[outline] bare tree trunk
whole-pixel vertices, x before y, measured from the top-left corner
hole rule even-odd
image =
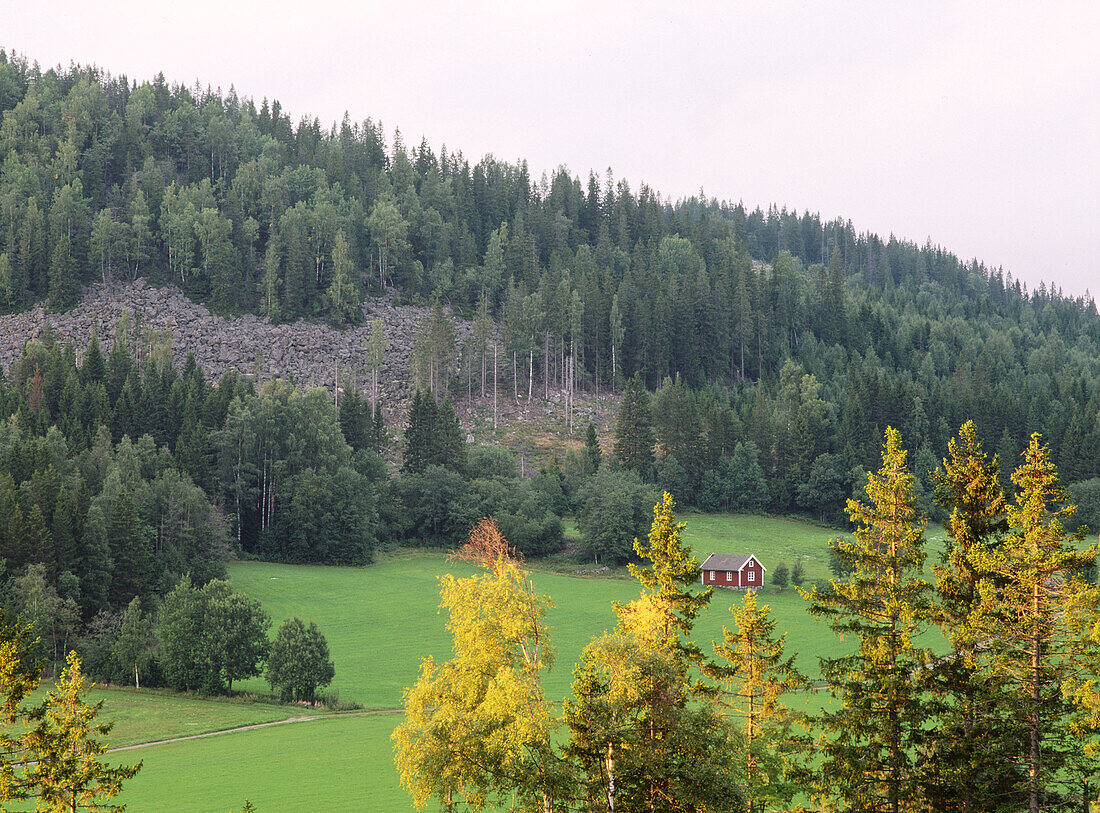
[[[569,432],[573,434],[573,399],[575,371],[575,359],[571,356],[567,361],[567,405]]]
[[[529,373],[528,400],[529,403],[532,397],[533,379],[533,350],[529,350]]]
[[[609,813],[614,813],[615,809],[616,792],[615,785],[615,764],[614,759],[613,744],[609,741],[606,760],[606,765],[608,780],[607,797]]]
[[[1031,708],[1028,713],[1029,743],[1029,772],[1028,787],[1029,813],[1040,813],[1039,797],[1040,787],[1041,746],[1039,713],[1041,694],[1040,676],[1041,672],[1041,639],[1037,633],[1033,639],[1031,657]],[[1040,610],[1039,585],[1034,585],[1033,590],[1033,616],[1038,619]]]
[[[493,425],[495,430],[498,425],[498,369],[497,347],[494,342],[494,420]]]

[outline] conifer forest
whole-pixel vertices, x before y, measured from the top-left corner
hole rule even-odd
[[[17,359],[0,373],[0,594],[5,725],[43,673],[62,678],[29,722],[46,770],[53,706],[84,695],[84,678],[232,696],[235,682],[267,674],[278,698],[312,704],[334,673],[316,625],[289,618],[271,650],[266,612],[225,581],[232,559],[364,567],[396,549],[453,550],[477,575],[439,581],[455,655],[411,675],[394,743],[399,778],[418,806],[566,811],[1087,811],[1100,714],[1100,613],[1094,536],[1100,527],[1100,315],[1091,296],[1066,296],[1055,282],[1033,286],[930,241],[920,245],[815,214],[695,196],[675,200],[604,170],[579,177],[563,167],[535,178],[526,164],[411,140],[375,121],[291,119],[278,101],[77,65],[46,69],[19,53],[0,51],[0,318],[39,306],[66,312],[94,285],[173,286],[219,315],[255,314],[275,324],[364,325],[367,302],[420,308],[406,401],[387,403],[378,379],[390,348],[379,318],[361,352],[362,386],[338,381],[332,391],[232,370],[220,376],[174,354],[171,334],[127,319],[78,347],[49,328],[18,339]],[[847,656],[824,658],[813,681],[796,668],[762,597],[747,593],[722,641],[699,647],[690,634],[709,597],[673,511],[791,516],[836,528],[827,556],[835,578],[801,585],[808,612],[853,645]],[[528,566],[553,558],[629,571],[641,597],[615,607],[615,626],[585,646],[564,706],[546,697],[540,675],[553,662],[544,620],[551,601],[533,589]],[[523,460],[497,430],[497,400],[561,411],[553,453]],[[15,775],[7,757],[35,740],[0,735],[0,801]],[[812,714],[791,711],[784,698],[814,691],[830,700]],[[108,799],[136,771],[124,766],[97,775]],[[944,526],[945,552],[937,559],[924,549],[927,523]],[[573,404],[604,404],[606,421],[573,423]],[[32,772],[22,779],[46,795],[49,778]],[[312,651],[314,679],[291,668]],[[197,620],[215,630],[197,644]]]

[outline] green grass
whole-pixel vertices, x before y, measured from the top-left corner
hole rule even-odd
[[[415,680],[419,662],[429,654],[438,660],[450,657],[450,639],[445,630],[445,617],[438,612],[438,575],[446,571],[465,576],[472,568],[435,553],[411,553],[384,557],[368,568],[306,567],[253,562],[234,563],[229,570],[233,586],[260,600],[277,625],[292,615],[316,622],[328,640],[336,670],[335,688],[343,699],[357,701],[369,708],[400,707],[402,690]],[[572,667],[591,637],[615,625],[613,601],[628,601],[639,593],[636,582],[616,570],[610,578],[579,578],[561,573],[535,571],[533,578],[536,589],[551,596],[556,604],[549,618],[558,664],[547,680],[548,697],[559,698],[568,694]],[[781,559],[791,565],[801,553],[808,579],[827,577],[826,543],[837,531],[786,519],[739,516],[696,515],[686,517],[685,541],[692,546],[700,562],[711,552],[753,552],[772,570]],[[790,589],[773,595],[766,589],[762,598],[769,603],[782,631],[787,631],[789,652],[798,653],[801,667],[816,674],[816,655],[838,653],[842,645],[805,611],[805,602]],[[722,625],[731,623],[728,607],[743,595],[735,591],[717,590],[710,608],[699,617],[696,637],[702,644],[720,638]],[[261,679],[242,683],[243,688],[262,691],[267,688]]]
[[[354,717],[341,716],[140,749],[117,755],[121,761],[145,759],[145,768],[128,786],[126,798],[133,810],[238,811],[247,795],[262,811],[331,809],[410,810],[410,800],[397,784],[389,735],[401,716],[389,713]],[[251,562],[232,563],[229,574],[234,586],[261,601],[277,626],[292,614],[316,622],[328,640],[337,674],[333,686],[344,700],[355,700],[372,709],[398,709],[403,688],[415,681],[421,659],[430,655],[440,661],[451,657],[451,642],[438,607],[438,576],[445,572],[466,576],[473,570],[438,553],[389,554],[368,568],[307,567]],[[568,695],[573,666],[589,639],[616,624],[612,603],[637,597],[639,586],[620,569],[605,577],[581,577],[536,568],[533,584],[556,602],[548,618],[558,662],[546,679],[547,696],[556,701]],[[700,562],[710,553],[753,552],[772,571],[780,559],[792,566],[800,553],[809,579],[828,577],[826,542],[837,530],[785,519],[738,516],[688,515],[685,536]],[[104,716],[122,716],[112,745],[149,739],[158,731],[171,736],[302,715],[299,708],[214,702],[149,694],[130,699],[125,692],[106,692],[116,697]],[[792,588],[780,593],[766,587],[759,600],[770,605],[780,632],[786,632],[788,653],[796,654],[802,670],[817,675],[817,656],[841,654],[852,642],[842,642],[806,612],[806,604]],[[730,605],[740,602],[744,593],[719,589],[697,622],[695,639],[709,649],[709,641],[720,639],[723,625],[731,625]],[[813,693],[802,700],[815,708],[827,700],[824,693]],[[243,683],[242,690],[268,690],[261,678]]]
[[[284,813],[290,811],[412,811],[411,799],[399,785],[393,762],[390,733],[400,718],[395,713],[366,716],[331,716],[324,719],[160,745],[112,754],[117,763],[144,762],[138,775],[127,783],[120,799],[133,811],[172,811],[176,813],[224,813],[240,811],[247,797],[261,813]]]
[[[106,689],[97,687],[88,694],[92,702],[104,700],[101,718],[114,722],[114,727],[107,740],[112,748],[180,736],[204,733],[317,713],[297,707],[183,696],[168,692],[110,688]]]

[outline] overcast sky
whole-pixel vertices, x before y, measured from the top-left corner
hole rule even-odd
[[[488,152],[508,161],[526,157],[535,176],[563,164],[586,180],[589,169],[652,187],[671,199],[698,192],[755,206],[780,205],[850,219],[857,229],[942,244],[965,259],[976,257],[1034,284],[1053,280],[1069,294],[1100,291],[1100,4],[1093,2],[849,2],[832,4],[759,0],[753,3],[445,2],[175,0],[170,2],[0,0],[0,44],[47,65],[89,62],[141,81],[162,70],[170,81],[236,88],[242,96],[278,98],[293,117],[316,114],[327,127],[348,111],[354,121],[372,117],[416,144],[422,136],[475,159]]]

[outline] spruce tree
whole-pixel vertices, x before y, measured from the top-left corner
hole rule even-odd
[[[81,663],[75,652],[69,652],[66,666],[55,688],[47,692],[43,704],[31,714],[34,725],[23,738],[31,761],[25,780],[39,799],[38,811],[100,811],[104,813],[121,813],[126,807],[107,803],[122,790],[122,782],[136,775],[142,764],[109,766],[99,758],[108,748],[101,738],[110,732],[112,724],[95,721],[104,702],[87,703],[88,686],[81,670]]]
[[[150,556],[143,526],[136,512],[130,496],[124,489],[115,501],[108,526],[108,534],[113,572],[110,597],[111,605],[120,609],[128,605],[134,596],[143,594],[149,588],[150,568]]]
[[[585,467],[585,472],[590,475],[595,473],[599,468],[602,461],[602,453],[599,444],[595,427],[592,423],[589,423],[586,432],[584,457]]]
[[[985,575],[979,588],[983,599],[974,618],[987,635],[983,645],[989,648],[993,673],[1006,679],[1012,687],[1013,701],[1025,729],[1024,747],[1018,757],[1028,772],[1022,780],[1030,813],[1054,808],[1066,790],[1074,760],[1081,756],[1081,745],[1070,729],[1074,711],[1063,687],[1078,675],[1077,668],[1086,659],[1096,663],[1096,644],[1087,635],[1099,617],[1097,587],[1086,584],[1081,576],[1096,558],[1096,546],[1077,550],[1085,529],[1069,534],[1062,522],[1076,511],[1062,487],[1048,449],[1036,432],[1022,454],[1023,461],[1011,477],[1019,492],[1007,509],[1008,532],[1001,545],[978,552],[974,559]]]
[[[948,455],[934,475],[936,502],[950,513],[946,527],[948,544],[941,563],[932,567],[937,577],[937,600],[933,615],[950,647],[948,654],[935,660],[926,674],[938,725],[927,729],[918,750],[919,782],[927,802],[938,810],[979,811],[1011,811],[1020,809],[1023,797],[1014,789],[1016,749],[1022,734],[1014,713],[1017,706],[1007,691],[1004,678],[989,671],[988,631],[981,622],[981,585],[994,577],[978,565],[982,556],[999,547],[1007,530],[1006,502],[1001,485],[998,457],[987,458],[973,421],[968,421],[948,444]]]
[[[822,675],[840,708],[824,711],[812,721],[820,733],[818,746],[821,760],[814,778],[814,794],[825,804],[856,810],[916,811],[920,806],[913,752],[927,718],[919,678],[932,656],[913,641],[924,630],[929,611],[930,585],[918,576],[924,559],[922,523],[913,504],[913,478],[908,470],[898,431],[887,428],[880,471],[868,474],[866,487],[869,503],[848,500],[847,513],[857,527],[853,539],[836,539],[831,542],[833,553],[853,573],[847,581],[832,581],[827,589],[813,588],[808,594],[811,615],[824,619],[837,635],[857,639],[856,651],[848,655],[821,659]]]
[[[406,438],[406,446],[402,471],[413,473],[419,472],[432,463],[434,458],[433,447],[436,419],[436,407],[434,399],[430,393],[424,393],[419,389],[415,391],[409,412],[409,424],[405,434]]]
[[[80,372],[82,383],[86,386],[91,383],[101,383],[106,381],[106,363],[101,351],[97,333],[93,330],[92,336],[84,357]]]
[[[24,701],[38,686],[46,661],[36,662],[32,654],[37,645],[37,635],[22,621],[10,622],[0,610],[0,803],[28,797],[30,789],[15,772],[15,764],[26,760],[25,744],[21,736],[26,714]]]
[[[736,766],[737,737],[711,701],[717,689],[701,680],[695,669],[710,665],[699,648],[690,640],[695,618],[711,598],[712,590],[693,591],[700,570],[681,536],[684,524],[676,521],[673,500],[667,492],[654,509],[654,519],[647,542],[635,541],[635,551],[645,564],[630,569],[644,587],[640,598],[615,608],[620,620],[615,631],[597,638],[585,648],[573,682],[573,699],[565,701],[564,717],[571,733],[566,752],[580,773],[581,791],[589,810],[725,811],[741,809],[742,788]]]
[[[726,662],[708,670],[723,686],[723,699],[741,720],[745,747],[743,761],[745,781],[745,799],[748,813],[758,813],[773,804],[788,805],[798,789],[791,779],[790,765],[803,746],[794,735],[792,727],[798,716],[790,711],[782,699],[785,695],[808,687],[808,682],[794,664],[794,656],[784,657],[786,633],[777,637],[775,631],[777,622],[770,616],[769,605],[758,606],[755,590],[748,590],[739,606],[730,607],[735,623],[735,632],[723,626],[723,643],[714,643],[714,651]]]
[[[649,399],[639,375],[635,375],[630,381],[624,394],[616,422],[614,449],[614,454],[623,468],[634,471],[645,481],[651,478],[654,462],[654,439],[649,411]]]
[[[458,420],[449,398],[444,398],[437,410],[436,415],[432,462],[461,474],[466,471],[466,454],[464,440]]]

